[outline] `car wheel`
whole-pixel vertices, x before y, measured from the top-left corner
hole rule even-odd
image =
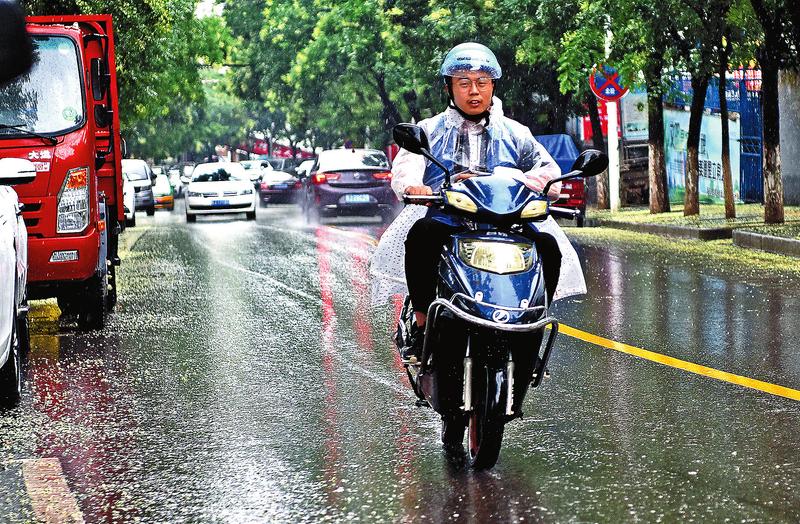
[[[196,215],[186,214],[186,219],[187,223],[195,223],[197,218]]]
[[[585,214],[582,211],[576,218],[576,226],[579,227],[584,227]]]
[[[27,323],[26,317],[18,318],[15,309],[15,305],[16,299],[12,304],[12,314],[15,320],[12,324],[10,352],[6,361],[0,369],[0,407],[7,408],[13,408],[18,402],[21,395],[22,373],[22,359],[27,342],[22,340],[22,336],[27,336],[27,329],[21,329],[20,319]]]
[[[319,225],[321,221],[320,211],[315,207],[310,204],[306,206],[304,215],[306,224],[314,226]]]
[[[147,208],[146,213],[149,216],[153,216],[155,213],[155,207],[149,207],[151,208]]]
[[[248,221],[257,219],[256,218],[256,211],[251,211],[253,212],[246,212],[246,218]]]
[[[136,218],[135,214],[129,219],[126,218],[125,224],[126,222],[126,227],[135,227],[136,225]]]

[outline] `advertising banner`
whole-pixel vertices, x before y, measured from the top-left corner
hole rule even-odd
[[[724,203],[721,156],[721,120],[719,114],[703,115],[699,151],[699,191],[700,201],[704,203]],[[683,202],[685,193],[685,179],[687,154],[686,149],[689,124],[689,111],[665,109],[664,113],[665,127],[665,144],[669,197],[672,202]],[[731,166],[734,200],[740,201],[740,120],[729,120]]]
[[[621,109],[621,124],[623,139],[631,141],[644,141],[648,140],[648,122],[647,93],[642,90],[637,91],[632,91],[620,101]]]

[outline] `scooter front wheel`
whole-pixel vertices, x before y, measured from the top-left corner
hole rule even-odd
[[[493,413],[489,406],[492,396],[490,389],[492,381],[488,380],[488,371],[484,368],[481,373],[475,373],[481,376],[473,376],[473,392],[475,404],[468,417],[468,457],[470,467],[474,469],[487,469],[493,467],[498,460],[504,432],[504,420],[497,418]],[[479,395],[474,394],[481,391]]]

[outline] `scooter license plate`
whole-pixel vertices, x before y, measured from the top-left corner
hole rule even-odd
[[[213,200],[212,203],[212,207],[225,207],[229,205],[229,200]]]

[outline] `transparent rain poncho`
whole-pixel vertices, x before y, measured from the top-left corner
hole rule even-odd
[[[550,155],[533,137],[527,127],[503,116],[501,100],[494,98],[488,122],[473,123],[465,119],[453,108],[418,123],[428,134],[431,153],[454,174],[465,172],[485,172],[523,179],[531,189],[541,189],[545,182],[560,175],[560,169]],[[371,261],[372,301],[374,305],[384,304],[397,294],[407,295],[404,264],[405,254],[405,240],[412,225],[426,215],[450,224],[457,224],[459,220],[435,209],[409,204],[398,216],[383,234]],[[426,185],[438,192],[444,180],[444,172],[420,156],[401,149],[394,161],[392,187],[400,198],[408,186]],[[534,224],[537,230],[551,234],[558,242],[562,255],[561,274],[554,299],[586,293],[585,281],[577,254],[564,233],[552,218]],[[560,192],[560,184],[555,184],[548,193],[553,200]]]

